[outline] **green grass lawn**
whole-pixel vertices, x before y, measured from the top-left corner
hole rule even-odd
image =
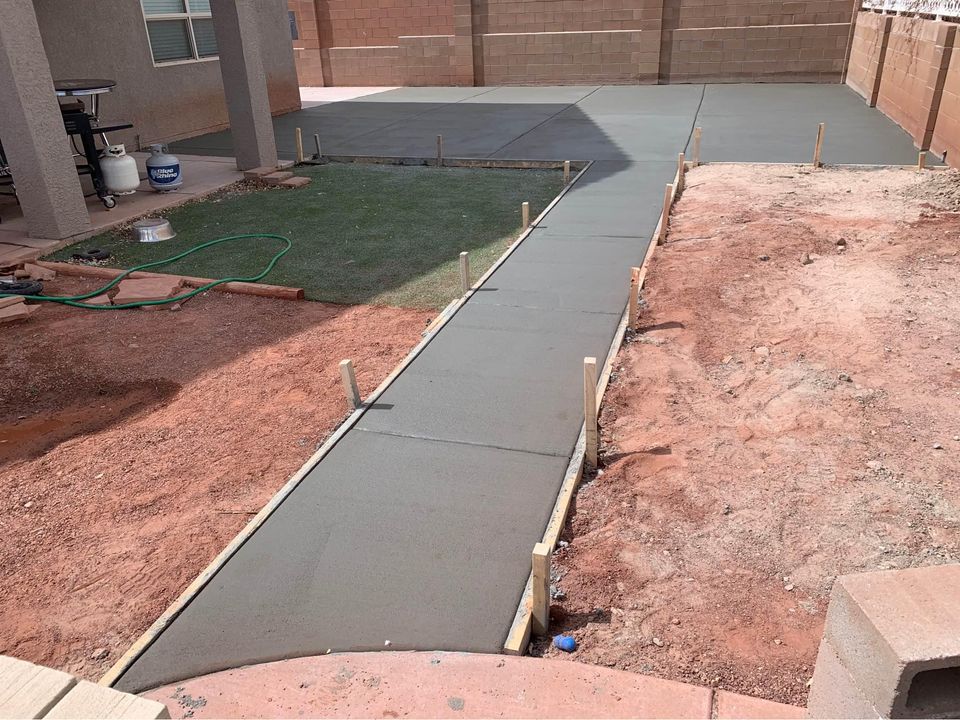
[[[420,308],[440,308],[459,295],[458,255],[468,250],[474,280],[486,270],[520,232],[520,203],[530,201],[532,219],[563,189],[560,171],[412,167],[377,165],[332,164],[297,169],[296,173],[313,179],[306,188],[230,193],[164,211],[178,237],[161,243],[147,244],[134,241],[130,232],[107,232],[52,254],[48,259],[67,261],[78,248],[98,247],[112,252],[109,266],[124,268],[173,255],[201,243],[226,235],[262,232],[289,236],[294,247],[262,282],[303,288],[308,299],[347,304],[371,303]],[[281,247],[277,241],[243,240],[202,251],[156,271],[212,278],[255,275]]]

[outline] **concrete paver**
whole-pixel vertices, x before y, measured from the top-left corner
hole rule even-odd
[[[173,717],[182,717],[186,709],[178,703],[181,697],[204,698],[206,703],[192,709],[194,719],[278,717],[359,718],[403,717],[424,718],[711,718],[711,693],[710,689],[569,661],[446,652],[383,652],[339,654],[295,659],[217,673],[151,691],[146,697],[167,703]],[[772,718],[801,717],[781,711],[785,706],[767,703],[780,712],[764,716]]]
[[[513,254],[485,283],[378,400],[119,680],[118,688],[135,691],[238,665],[341,650],[405,649],[453,649],[496,653],[505,638],[530,568],[530,550],[542,534],[582,420],[582,357],[605,357],[626,301],[630,266],[640,262],[659,215],[665,184],[673,180],[677,157],[696,125],[704,126],[703,158],[810,162],[817,121],[828,123],[824,162],[915,162],[911,140],[843,86],[685,86],[598,88],[403,88],[276,118],[281,155],[293,153],[293,127],[301,126],[309,138],[312,120],[324,122],[324,153],[433,156],[436,133],[443,131],[446,157],[492,154],[498,157],[597,160]],[[197,152],[232,154],[227,133],[181,142]],[[830,138],[862,121],[864,128],[852,147],[834,145]]]

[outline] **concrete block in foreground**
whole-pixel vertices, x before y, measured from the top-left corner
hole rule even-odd
[[[839,717],[929,718],[956,717],[960,714],[960,564],[895,571],[868,573],[839,577],[834,586],[808,704],[808,716],[816,718]]]

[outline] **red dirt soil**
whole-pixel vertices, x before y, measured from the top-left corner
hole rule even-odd
[[[653,257],[638,331],[620,352],[601,416],[605,471],[582,485],[555,560],[555,586],[567,597],[553,600],[551,632],[570,631],[580,644],[572,659],[717,687],[788,703],[804,705],[833,580],[838,574],[956,562],[960,553],[960,290],[960,215],[960,175],[945,171],[804,169],[793,166],[714,166],[695,169],[671,219],[668,242]],[[552,656],[564,654],[540,641],[533,651]]]
[[[209,293],[185,303],[180,311],[90,311],[47,305],[25,322],[0,327],[0,486],[4,501],[0,509],[0,652],[97,679],[158,616],[304,462],[349,412],[338,370],[339,360],[352,357],[362,393],[370,393],[417,342],[431,312],[382,307],[350,307]],[[102,285],[69,277],[47,283],[48,294],[73,294]]]

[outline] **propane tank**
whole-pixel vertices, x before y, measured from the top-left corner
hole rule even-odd
[[[175,156],[169,154],[166,145],[150,145],[151,156],[146,160],[146,164],[149,182],[152,188],[159,192],[174,190],[183,185],[180,162]]]
[[[126,154],[124,144],[108,146],[100,160],[100,164],[106,186],[112,194],[120,195],[133,194],[139,186],[140,180],[135,159]]]

